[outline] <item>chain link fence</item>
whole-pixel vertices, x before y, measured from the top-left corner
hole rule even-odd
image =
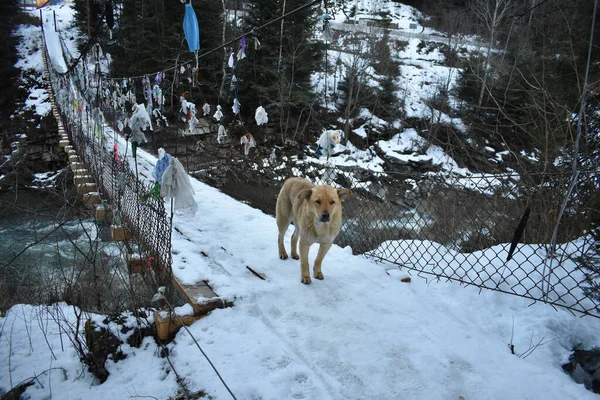
[[[76,121],[68,121],[66,126],[72,137],[72,142],[78,153],[80,160],[85,164],[89,174],[97,184],[102,199],[106,199],[111,204],[113,224],[121,224],[127,228],[128,247],[132,247],[129,241],[135,244],[146,260],[153,260],[152,265],[158,273],[162,282],[167,282],[171,272],[171,229],[170,218],[165,208],[165,204],[162,198],[151,195],[154,185],[136,177],[135,166],[130,165],[128,159],[124,158],[116,159],[113,154],[109,153],[103,140],[95,136],[85,132],[85,124],[81,124]]]
[[[214,157],[214,152],[205,156],[205,162],[190,166],[190,174],[220,189],[235,198],[274,216],[277,193],[285,178],[291,176],[305,177],[315,183],[323,183],[352,189],[353,194],[344,204],[344,223],[336,243],[341,246],[350,246],[355,254],[364,254],[389,264],[389,268],[401,268],[427,279],[448,280],[520,296],[596,317],[600,316],[600,299],[590,291],[597,284],[586,269],[584,260],[598,254],[599,249],[591,233],[593,214],[589,202],[598,201],[597,194],[582,191],[567,203],[566,211],[560,223],[555,249],[551,249],[552,236],[569,179],[568,175],[530,174],[525,177],[514,174],[476,174],[465,176],[444,172],[428,173],[390,171],[378,172],[355,166],[334,165],[324,160],[309,159],[291,155],[276,158],[255,155],[253,160],[241,156],[235,159]],[[582,173],[580,179],[588,179]]]

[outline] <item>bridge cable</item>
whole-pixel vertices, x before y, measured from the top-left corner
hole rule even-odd
[[[231,40],[204,53],[198,55],[198,59],[199,59],[215,52],[238,41],[244,36],[248,36],[274,23],[278,22],[287,17],[305,9],[316,4],[321,2],[321,0],[314,0],[299,7],[269,21],[258,27],[254,27],[249,31]],[[153,75],[161,71],[145,74],[143,75],[126,77],[116,78],[111,77],[106,79],[118,80],[127,79],[136,79],[141,78],[146,75]],[[195,60],[191,60],[184,63],[180,64],[180,66],[186,66]],[[174,69],[177,67],[171,67],[162,71],[162,72],[166,72]]]

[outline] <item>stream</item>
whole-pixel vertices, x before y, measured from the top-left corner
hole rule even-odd
[[[71,205],[67,205],[64,198],[52,192],[27,190],[20,190],[16,193],[0,193],[0,309],[5,309],[18,302],[35,303],[45,303],[57,301],[77,302],[92,289],[102,290],[97,286],[105,277],[113,275],[115,263],[121,262],[121,250],[117,243],[109,241],[106,234],[108,228],[97,224],[88,212],[75,214],[76,208]]]

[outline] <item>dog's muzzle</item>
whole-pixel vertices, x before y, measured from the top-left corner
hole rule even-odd
[[[321,216],[320,221],[323,222],[329,222],[330,220],[330,216],[329,212],[325,211]]]

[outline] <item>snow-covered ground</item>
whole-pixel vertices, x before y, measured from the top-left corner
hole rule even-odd
[[[300,284],[298,261],[278,259],[275,219],[232,199],[214,189],[192,179],[199,208],[195,218],[183,214],[175,216],[173,237],[174,273],[186,283],[207,278],[220,296],[235,300],[235,307],[217,311],[190,326],[191,331],[238,399],[271,399],[294,398],[319,399],[469,399],[592,399],[596,396],[571,380],[560,368],[575,345],[598,346],[600,321],[589,317],[584,319],[539,303],[531,306],[529,300],[445,282],[428,282],[415,276],[409,284],[399,280],[407,275],[394,267],[352,254],[350,248],[333,247],[324,262],[325,279],[307,286]],[[26,391],[35,399],[51,397],[58,399],[148,396],[164,399],[176,389],[174,373],[152,339],[147,338],[140,349],[122,345],[128,359],[115,363],[108,361],[109,379],[99,387],[79,362],[74,350],[49,313],[59,309],[73,322],[73,310],[64,304],[51,307],[13,307],[1,321],[0,358],[5,360],[0,385],[5,387],[41,373],[36,383]],[[219,400],[230,397],[187,332],[182,330],[169,346],[172,366],[192,390],[204,390]],[[144,170],[152,171],[154,156],[139,150],[138,161]],[[265,274],[266,281],[259,280],[246,269],[246,265]],[[542,345],[526,358],[517,357],[541,341]],[[513,342],[517,356],[510,353],[509,344]],[[114,334],[126,338],[116,327]]]
[[[351,248],[332,247],[323,264],[324,279],[308,286],[300,284],[299,261],[278,259],[275,219],[191,178],[198,210],[194,217],[182,212],[174,215],[173,246],[173,273],[185,284],[207,279],[221,298],[235,300],[235,307],[216,311],[184,330],[169,345],[169,360],[162,358],[159,346],[149,337],[137,348],[124,344],[125,361],[107,361],[108,380],[99,386],[81,363],[68,337],[75,325],[75,309],[64,304],[48,306],[13,306],[0,321],[0,387],[8,389],[29,378],[37,377],[25,393],[33,399],[169,398],[177,391],[176,373],[192,391],[203,390],[216,399],[231,398],[193,340],[197,341],[238,399],[491,399],[593,399],[597,397],[560,370],[575,346],[591,347],[600,345],[600,320],[591,317],[581,318],[526,299],[445,282],[432,281],[413,276],[410,283],[400,282],[408,274],[391,265],[352,254]],[[150,178],[157,157],[138,148],[138,170]],[[246,265],[266,275],[264,282],[249,272]],[[130,335],[109,324],[115,334],[124,339]],[[518,250],[527,254],[536,252],[523,245]],[[125,149],[124,139],[116,137],[118,148]],[[104,316],[91,316],[101,326]],[[111,131],[106,131],[107,141],[112,142]],[[129,315],[127,324],[135,325]],[[285,241],[289,246],[290,230]],[[50,52],[61,51],[53,46]],[[508,345],[514,345],[514,355]]]

